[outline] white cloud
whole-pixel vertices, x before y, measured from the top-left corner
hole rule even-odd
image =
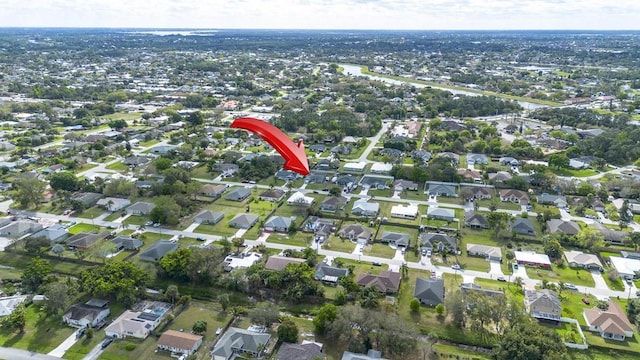
[[[639,29],[640,0],[603,1],[599,0],[430,0],[228,0],[11,0],[3,0],[0,22],[1,26],[130,27],[248,28],[370,29]]]

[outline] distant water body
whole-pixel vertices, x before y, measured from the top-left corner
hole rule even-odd
[[[455,95],[479,96],[483,94],[473,92],[429,85],[394,79],[367,74],[362,73],[361,67],[347,64],[339,64],[344,69],[343,73],[354,76],[365,76],[375,80],[397,85],[406,84],[420,88],[428,87],[448,91]],[[539,108],[547,107],[548,106],[524,101],[517,101],[524,109],[533,110]]]

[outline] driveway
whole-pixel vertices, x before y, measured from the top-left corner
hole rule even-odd
[[[77,331],[75,331],[57,347],[50,352],[49,351],[48,355],[57,357],[58,358],[62,358],[66,351],[78,341],[79,339],[77,335]]]
[[[502,276],[504,275],[501,269],[501,265],[499,262],[495,261],[490,261],[490,272],[488,273],[495,275]]]
[[[397,248],[396,251],[395,255],[393,258],[393,260],[403,262],[404,260],[403,248]]]
[[[193,222],[192,224],[187,227],[184,231],[187,232],[194,232],[194,230],[201,224],[198,222]]]
[[[7,246],[11,244],[11,239],[4,237],[0,237],[0,251],[4,251],[4,248]]]
[[[521,277],[519,278],[525,279],[529,279],[529,278],[526,272],[526,268],[522,265],[519,265],[518,268],[513,274],[512,278]]]
[[[595,288],[608,289],[608,287],[602,275],[599,271],[595,270],[590,272],[595,284],[594,285]]]
[[[463,274],[462,276],[463,280],[463,284],[469,284],[474,283],[475,277],[475,276]]]

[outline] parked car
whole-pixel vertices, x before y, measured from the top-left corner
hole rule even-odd
[[[382,266],[382,263],[378,262],[373,262],[372,265],[377,266]]]
[[[565,283],[564,285],[565,289],[577,291],[579,289],[576,286],[576,285],[569,283]]]
[[[427,250],[426,252],[426,256],[429,257],[431,257],[432,254],[431,250]]]
[[[199,241],[204,241],[206,240],[202,237],[197,237],[196,240]]]
[[[582,298],[582,302],[587,305],[590,305],[590,301],[589,299],[585,297],[586,298]]]
[[[108,337],[102,342],[101,347],[103,349],[104,349],[114,341],[114,339],[110,337]]]
[[[506,280],[503,276],[499,276],[497,279],[497,281],[504,282],[506,282]]]
[[[450,267],[455,270],[460,270],[461,268],[459,264],[455,264]]]
[[[153,221],[148,221],[143,225],[148,226],[149,226],[153,225]]]

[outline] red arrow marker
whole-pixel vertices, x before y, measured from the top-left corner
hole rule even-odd
[[[273,147],[276,151],[282,155],[285,160],[284,169],[290,170],[305,176],[310,173],[308,161],[304,146],[302,139],[296,144],[284,133],[276,127],[266,122],[255,118],[243,117],[234,120],[230,127],[243,129],[254,133],[258,135]]]

